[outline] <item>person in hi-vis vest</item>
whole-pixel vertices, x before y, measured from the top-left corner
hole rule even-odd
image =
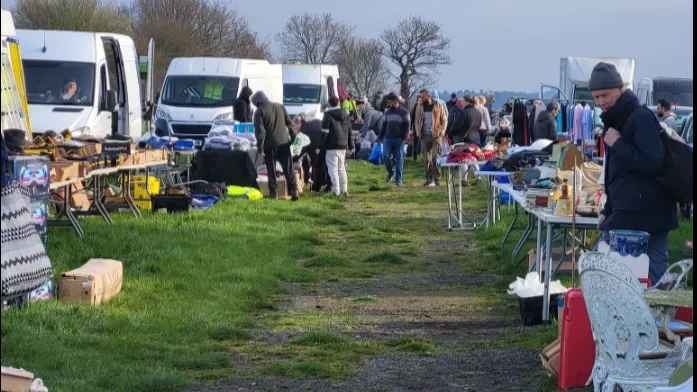
[[[211,79],[206,83],[204,91],[204,98],[215,100],[222,100],[224,85],[221,80],[217,79]]]

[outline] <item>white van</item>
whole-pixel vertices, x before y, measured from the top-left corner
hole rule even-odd
[[[100,137],[110,136],[115,130],[124,135],[137,136],[142,134],[142,123],[143,107],[151,103],[152,91],[151,76],[144,95],[141,91],[139,61],[133,40],[129,36],[107,33],[37,30],[17,30],[22,55],[27,91],[27,98],[32,119],[32,132],[43,133],[48,130],[61,131],[68,128],[76,134],[84,134]],[[154,43],[150,40],[148,69],[152,68],[152,57],[154,53]]]
[[[310,118],[321,119],[323,111],[327,108],[329,97],[334,95],[338,96],[338,83],[340,78],[338,66],[334,65],[325,65],[303,64],[290,63],[283,65],[283,102],[290,116],[291,115],[303,114]]]
[[[641,105],[656,106],[659,100],[664,99],[676,106],[693,107],[693,79],[685,78],[663,77],[658,77],[648,78],[639,79],[636,89],[636,93]]]
[[[265,60],[233,59],[227,58],[198,57],[200,58],[175,58],[170,63],[157,106],[155,126],[157,135],[171,135],[176,137],[194,139],[199,146],[210,130],[215,120],[233,120],[232,112],[234,103],[243,87],[248,86],[254,91],[263,91],[271,101],[281,103],[283,96],[282,65],[274,65]],[[223,87],[222,91],[214,97],[205,96],[206,87],[210,82]]]

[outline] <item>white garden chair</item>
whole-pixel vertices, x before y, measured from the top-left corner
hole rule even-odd
[[[596,348],[596,358],[592,376],[595,392],[613,392],[618,386],[625,392],[646,392],[653,391],[658,387],[667,386],[672,372],[664,366],[664,360],[641,360],[639,356],[659,352],[659,332],[651,309],[641,295],[643,288],[625,264],[614,262],[606,253],[588,252],[581,257],[579,265],[582,292],[587,306]]]

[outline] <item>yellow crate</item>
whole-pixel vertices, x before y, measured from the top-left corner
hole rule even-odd
[[[146,191],[146,175],[138,175],[133,177],[133,181],[134,189],[133,195],[135,199],[145,199],[149,201],[149,195],[160,195],[160,180],[153,176],[150,176],[147,182],[148,187]]]
[[[152,208],[152,202],[149,200],[140,200],[136,199],[135,202],[139,209],[142,210],[151,210]]]

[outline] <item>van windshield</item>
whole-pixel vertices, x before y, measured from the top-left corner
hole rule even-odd
[[[167,76],[164,86],[161,101],[164,105],[191,107],[217,107],[232,106],[235,102],[238,92],[240,79],[235,77],[207,76],[190,76]]]
[[[320,103],[320,97],[321,89],[320,85],[304,84],[284,84],[283,89],[284,103],[314,104]]]
[[[27,103],[32,104],[92,106],[94,97],[95,65],[91,63],[33,60],[23,60],[23,66],[27,95]]]
[[[660,80],[654,80],[653,91],[653,105],[657,105],[659,100],[664,99],[666,100],[675,106],[684,106],[693,107],[693,85],[692,80]]]

